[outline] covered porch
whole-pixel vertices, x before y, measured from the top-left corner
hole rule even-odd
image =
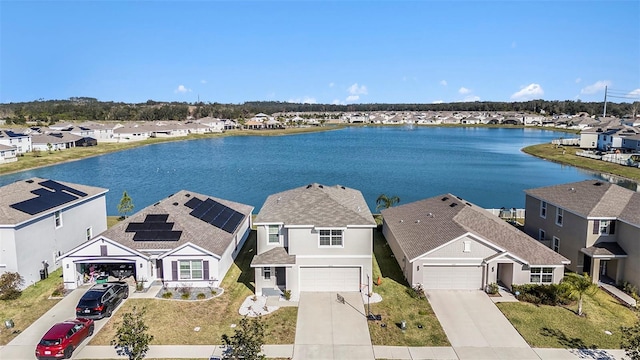
[[[583,265],[583,269],[592,279],[593,283],[597,283],[601,280],[611,279],[616,284],[620,284],[624,279],[624,264],[628,254],[615,242],[601,242],[587,248],[582,248],[580,252],[584,254]]]
[[[295,264],[295,256],[288,254],[284,248],[277,247],[254,257],[250,265],[255,270],[255,294],[259,296],[279,296],[283,295],[285,290],[289,289],[288,282],[289,277],[287,274]]]

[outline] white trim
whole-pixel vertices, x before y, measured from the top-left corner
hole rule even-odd
[[[428,254],[432,253],[449,245],[454,242],[466,237],[472,238],[472,239],[481,243],[493,249],[497,252],[502,252],[506,251],[506,250],[489,241],[479,237],[474,234],[470,232],[468,232],[447,242],[431,250],[430,250],[423,254],[408,260],[411,263],[418,259],[423,257],[428,256]],[[522,261],[525,263],[527,261]]]
[[[378,226],[376,225],[347,225],[347,228],[375,228]]]
[[[314,225],[308,224],[310,225],[286,225],[286,224],[282,226],[285,228],[314,228]]]
[[[87,247],[94,244],[99,241],[102,241],[124,250],[129,252],[133,255],[141,257],[146,260],[149,260],[149,256],[146,255],[134,249],[132,249],[120,243],[110,239],[103,236],[99,236],[91,240],[83,243],[56,258],[56,262],[60,261],[67,257],[73,258],[74,257],[90,257],[85,255],[81,256],[73,256],[74,253]]]
[[[564,213],[564,209],[560,207],[556,207],[556,212],[554,221],[557,226],[563,227],[564,222],[565,218]],[[559,216],[561,219],[560,223],[559,220]]]
[[[274,225],[284,226],[285,225],[284,222],[260,222],[252,224],[256,226]]]
[[[204,253],[201,255],[208,255],[213,257],[219,260],[222,258],[221,256],[213,253],[205,249],[190,242],[187,242],[178,247],[175,248],[170,251],[165,253],[158,256],[158,259],[163,259],[168,256],[175,254],[177,251],[185,248],[188,246],[200,251]],[[196,256],[202,256],[200,255],[193,255]]]
[[[320,259],[325,258],[363,258],[368,259],[372,258],[372,255],[295,255],[296,259],[301,258],[307,258],[312,259],[316,258]],[[316,266],[311,266],[314,267]]]

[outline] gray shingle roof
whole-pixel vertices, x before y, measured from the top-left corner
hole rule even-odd
[[[594,180],[587,180],[579,182],[571,183],[525,190],[526,194],[560,207],[575,214],[585,217],[626,217],[632,220],[640,220],[640,215],[633,215],[640,213],[640,206],[629,208],[633,204],[640,204],[638,198],[640,194],[633,191],[611,183]],[[640,221],[631,221],[636,224],[640,224]]]
[[[38,197],[32,191],[44,188],[40,183],[47,180],[42,178],[34,177],[33,178],[22,180],[0,187],[0,224],[5,225],[15,225],[70,206],[87,200],[97,195],[107,193],[107,189],[96,187],[60,181],[55,181],[61,184],[80,191],[86,193],[87,195],[53,208],[34,215],[29,214],[13,208],[10,205]]]
[[[588,248],[581,248],[582,252],[587,254],[592,257],[595,256],[609,256],[626,257],[627,253],[620,247],[618,243],[613,242],[601,242],[592,246]]]
[[[485,210],[451,194],[445,194],[439,196],[383,210],[381,212],[388,227],[409,259],[413,260],[465,234],[470,233],[489,242],[532,265],[560,265],[564,263],[569,263],[567,259]]]
[[[331,227],[345,227],[349,225],[365,225],[376,226],[375,221],[360,191],[342,186],[326,186],[314,183],[309,185],[270,195],[266,200],[255,219],[255,223],[277,223],[281,222],[287,225],[309,225]]]
[[[276,247],[258,255],[254,255],[251,265],[253,267],[278,264],[279,265],[294,265],[296,261],[295,259],[295,255],[289,255],[284,248],[280,247]]]
[[[184,190],[182,190],[154,204],[143,209],[100,234],[100,235],[115,241],[137,251],[165,249],[174,249],[188,242],[207,250],[214,254],[221,256],[234,239],[234,235],[188,214],[193,210],[183,204],[195,197],[203,201],[210,198],[244,215],[243,222],[254,211],[252,206],[200,194]],[[130,222],[143,222],[148,214],[168,214],[167,222],[174,222],[173,231],[182,231],[179,241],[133,241],[134,232],[124,232]]]

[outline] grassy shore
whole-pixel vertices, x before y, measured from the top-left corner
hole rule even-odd
[[[611,174],[636,181],[640,181],[640,169],[616,164],[604,161],[577,156],[575,153],[579,150],[577,147],[567,147],[569,146],[559,147],[548,143],[529,146],[524,148],[522,152],[547,160],[559,163],[589,170],[597,172]]]
[[[49,151],[32,152],[28,153],[23,156],[18,157],[18,161],[0,165],[0,175],[18,172],[35,168],[43,167],[86,158],[134,148],[152,144],[175,141],[184,141],[198,139],[214,138],[230,136],[280,136],[331,130],[342,128],[341,126],[326,126],[322,127],[294,128],[267,130],[233,130],[222,133],[198,134],[191,134],[185,137],[165,138],[150,138],[146,140],[140,141],[117,143],[111,143],[101,142],[97,146],[87,147],[78,147],[61,151]]]

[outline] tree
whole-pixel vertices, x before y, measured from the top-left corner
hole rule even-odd
[[[239,326],[235,327],[235,334],[230,337],[223,333],[222,340],[227,349],[223,355],[223,359],[233,359],[254,360],[265,359],[264,355],[260,354],[262,345],[264,344],[265,326],[258,317],[249,319],[245,316],[240,322]]]
[[[621,343],[621,348],[625,350],[625,353],[628,358],[632,360],[640,360],[640,321],[636,321],[634,325],[630,327],[621,327],[622,338]]]
[[[149,348],[149,343],[154,339],[153,335],[147,333],[149,328],[144,321],[144,316],[146,312],[146,307],[139,310],[134,306],[131,312],[124,314],[122,322],[117,324],[117,329],[115,337],[110,343],[117,349],[118,355],[127,355],[129,360],[139,360],[144,359]]]
[[[134,207],[134,205],[131,199],[126,191],[125,190],[119,204],[118,205],[118,211],[125,219],[127,214],[133,211]]]
[[[400,198],[397,196],[388,197],[386,194],[381,194],[376,200],[376,210],[379,210],[380,208],[387,209],[400,202]]]
[[[5,272],[0,277],[0,300],[12,300],[16,299],[21,296],[21,292],[20,288],[24,283],[24,279],[19,273],[15,272]]]
[[[570,273],[563,278],[563,282],[569,286],[570,293],[574,296],[578,296],[578,310],[577,315],[582,316],[582,311],[583,297],[586,293],[586,295],[593,295],[597,291],[597,287],[592,281],[589,275],[588,276],[585,272],[582,276],[576,273]]]

